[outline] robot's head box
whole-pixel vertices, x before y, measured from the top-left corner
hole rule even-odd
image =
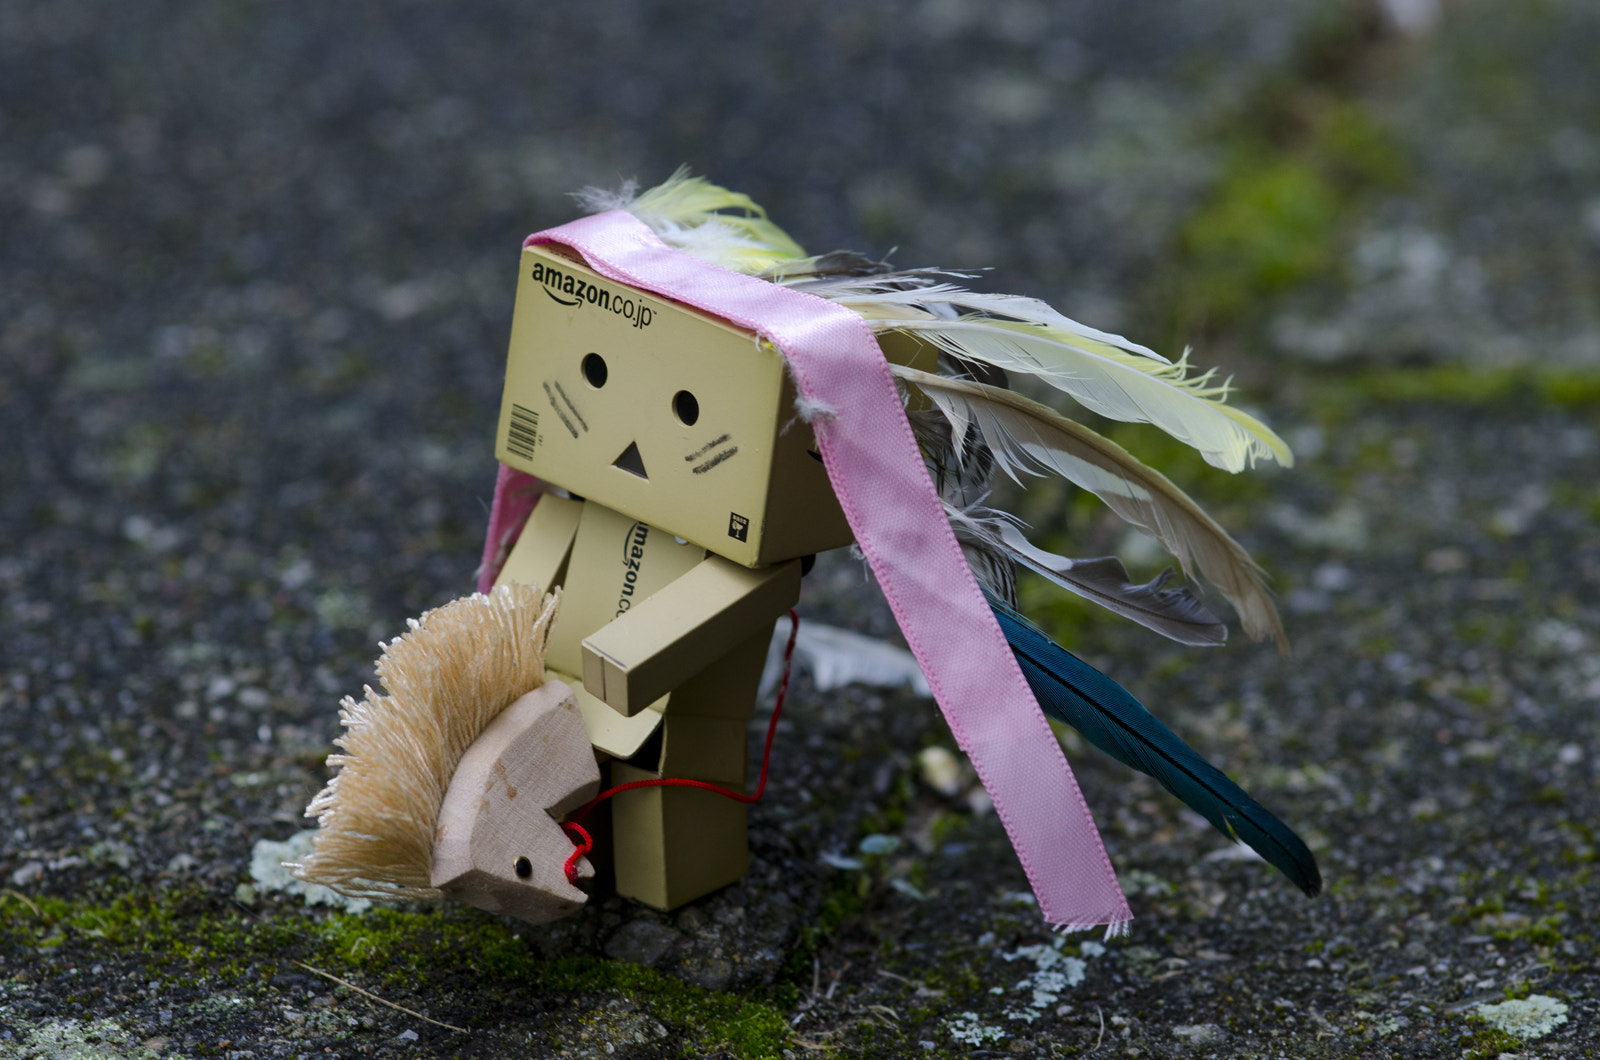
[[[747,566],[762,566],[848,544],[852,536],[832,489],[810,427],[795,416],[793,384],[777,351],[747,331],[692,309],[609,280],[551,247],[524,248],[496,447],[498,460]]]

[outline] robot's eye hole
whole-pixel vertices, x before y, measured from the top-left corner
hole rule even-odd
[[[581,367],[584,377],[589,384],[597,389],[603,387],[607,381],[608,373],[607,365],[602,357],[594,352],[585,355],[581,363]]]
[[[673,409],[676,416],[685,426],[693,426],[698,419],[700,410],[697,400],[692,393],[685,390],[677,392],[673,399]]]

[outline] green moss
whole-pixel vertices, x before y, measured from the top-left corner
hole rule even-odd
[[[90,779],[101,782],[123,780],[131,775],[132,768],[123,755],[113,753],[113,748],[102,746],[86,748],[68,748],[63,755],[66,770],[70,776]]]
[[[923,970],[923,977],[928,986],[941,991],[955,1004],[982,993],[984,989],[984,982],[973,962],[965,960],[957,961],[952,960],[933,968]]]
[[[840,873],[834,879],[815,917],[799,929],[797,942],[784,965],[784,979],[792,983],[809,982],[813,968],[813,960],[825,942],[836,934],[844,924],[863,913],[866,907],[866,897],[851,874]]]
[[[1393,634],[1386,632],[1373,632],[1365,635],[1361,638],[1359,649],[1360,656],[1368,658],[1380,658],[1395,650],[1397,646],[1397,641]]]
[[[1477,901],[1470,903],[1451,915],[1449,919],[1452,924],[1459,926],[1467,924],[1481,916],[1503,913],[1505,909],[1505,896],[1500,893],[1492,893]]]
[[[970,832],[971,818],[953,813],[938,813],[929,828],[930,843],[935,850],[942,848],[945,844],[957,840]]]
[[[1563,936],[1559,926],[1566,918],[1560,914],[1539,918],[1515,929],[1494,931],[1494,938],[1500,941],[1526,941],[1537,946],[1552,946],[1560,942]]]
[[[1357,101],[1343,99],[1329,105],[1313,123],[1309,150],[1317,159],[1327,179],[1335,185],[1347,189],[1393,189],[1403,187],[1410,178],[1410,164],[1399,143],[1388,130],[1376,122]]]
[[[1346,422],[1352,415],[1375,406],[1388,407],[1407,404],[1428,403],[1468,408],[1553,406],[1576,412],[1600,410],[1600,376],[1539,365],[1525,365],[1485,368],[1457,364],[1439,367],[1344,369],[1336,373],[1318,373],[1314,381],[1316,396],[1309,409],[1327,425]]]
[[[1535,792],[1531,801],[1536,805],[1546,807],[1558,807],[1566,804],[1567,798],[1566,793],[1561,789],[1553,785],[1545,785]]]
[[[1494,1060],[1503,1053],[1514,1053],[1521,1049],[1522,1044],[1520,1040],[1509,1034],[1494,1028],[1484,1028],[1477,1031],[1468,1039],[1462,1043],[1464,1060]]]
[[[783,1010],[767,1002],[747,1000],[736,995],[705,990],[648,968],[628,963],[576,955],[539,963],[534,979],[546,989],[572,993],[614,993],[644,1005],[656,1018],[676,1027],[685,1036],[686,1055],[703,1055],[720,1048],[740,1057],[778,1056],[789,1037]]]
[[[1564,820],[1558,823],[1558,828],[1570,836],[1573,845],[1564,849],[1561,854],[1561,862],[1568,867],[1590,865],[1600,859],[1600,848],[1595,829],[1584,822]]]
[[[1337,281],[1344,248],[1342,237],[1352,228],[1351,219],[1374,193],[1404,185],[1409,167],[1396,141],[1355,101],[1328,87],[1312,84],[1293,88],[1292,112],[1281,112],[1284,100],[1256,101],[1271,112],[1240,121],[1221,176],[1208,197],[1182,227],[1178,239],[1180,324],[1226,325],[1247,316],[1252,306],[1288,289],[1316,281]]]
[[[5,959],[43,947],[91,946],[97,959],[137,953],[150,976],[175,986],[206,979],[218,989],[244,992],[290,963],[301,962],[345,977],[355,968],[380,989],[408,993],[427,982],[462,976],[473,981],[480,996],[491,998],[511,990],[624,996],[673,1028],[691,1056],[722,1050],[739,1057],[776,1057],[789,1039],[781,991],[742,996],[703,989],[645,967],[583,954],[543,960],[502,922],[465,909],[428,910],[378,909],[362,916],[325,914],[303,910],[278,910],[268,917],[250,917],[198,890],[180,889],[164,892],[126,892],[108,901],[8,897],[0,905],[0,953]]]
[[[769,1001],[704,990],[647,967],[585,955],[572,955],[543,961],[501,922],[454,909],[418,913],[379,908],[363,915],[332,915],[316,929],[331,956],[379,974],[389,986],[403,986],[442,968],[483,981],[502,980],[554,992],[616,994],[630,999],[693,1040],[696,1053],[722,1048],[740,1057],[775,1056],[788,1038],[782,1010]]]
[[[1192,218],[1181,235],[1181,249],[1191,277],[1184,295],[1196,315],[1210,322],[1229,321],[1242,315],[1252,303],[1275,292],[1328,272],[1335,261],[1332,242],[1341,211],[1340,197],[1309,163],[1299,158],[1272,159],[1253,152],[1241,152],[1214,193],[1212,201]]]

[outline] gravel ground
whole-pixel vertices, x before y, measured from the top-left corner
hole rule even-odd
[[[1517,7],[1464,0],[1413,37],[1368,14],[1330,75],[1324,4],[1247,1],[742,4],[118,4],[0,2],[0,786],[0,1056],[804,1056],[1591,1056],[1600,1050],[1600,839],[1600,492],[1600,177],[1593,9],[1583,0]],[[756,197],[809,248],[891,249],[899,262],[996,266],[983,286],[1042,295],[1094,324],[1164,343],[1174,323],[1155,312],[1176,271],[1208,262],[1197,235],[1265,98],[1322,107],[1332,97],[1391,132],[1409,176],[1341,203],[1325,269],[1297,284],[1257,283],[1247,314],[1179,321],[1299,451],[1297,467],[1241,482],[1174,467],[1273,573],[1295,648],[1288,660],[1257,644],[1190,652],[1053,603],[1056,628],[1309,839],[1329,885],[1314,902],[1230,847],[1146,780],[1066,741],[1138,916],[1130,938],[1052,942],[992,813],[919,780],[916,754],[952,743],[932,704],[905,691],[819,690],[802,676],[780,729],[773,787],[752,813],[753,870],[743,883],[667,917],[610,899],[538,931],[459,908],[353,913],[254,887],[251,848],[295,835],[337,729],[337,699],[370,681],[375,642],[470,587],[493,481],[492,441],[520,237],[572,215],[566,190],[690,166]],[[892,637],[888,611],[848,557],[834,555],[808,578],[803,616]],[[1027,510],[1081,553],[1134,547],[1106,520],[1050,494]],[[838,869],[868,835],[895,836],[898,848]],[[1528,1017],[1499,1030],[1477,1007],[1511,999]]]

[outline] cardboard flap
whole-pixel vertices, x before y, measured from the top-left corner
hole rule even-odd
[[[571,686],[588,731],[591,744],[597,749],[619,759],[630,759],[663,722],[666,696],[631,717],[625,717],[583,688],[581,678],[550,671],[550,676]]]

